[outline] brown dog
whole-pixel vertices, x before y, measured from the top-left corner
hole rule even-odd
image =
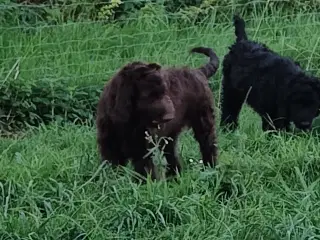
[[[169,141],[164,150],[164,154],[167,160],[168,166],[167,176],[175,175],[176,171],[180,172],[181,166],[176,151],[176,144],[178,136],[184,127],[192,127],[196,139],[199,143],[204,165],[214,167],[217,162],[217,154],[214,106],[213,96],[208,84],[208,79],[216,73],[219,65],[219,59],[211,48],[199,47],[190,51],[204,54],[211,59],[205,66],[195,69],[185,67],[164,69],[156,63],[133,62],[126,65],[106,84],[99,100],[97,111],[97,140],[102,160],[110,161],[113,166],[126,165],[131,157],[135,171],[145,177],[150,170],[154,180],[155,174],[151,157],[143,158],[148,152],[148,143],[145,137],[145,130],[157,131],[158,136],[172,137],[173,141]]]

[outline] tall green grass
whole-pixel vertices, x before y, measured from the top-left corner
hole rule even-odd
[[[0,239],[200,239],[320,239],[319,217],[320,213],[319,176],[320,143],[315,134],[283,134],[267,137],[261,130],[260,118],[247,107],[241,113],[239,130],[232,134],[224,134],[219,131],[218,138],[220,152],[219,167],[214,170],[201,171],[198,162],[201,157],[197,145],[190,131],[184,133],[179,144],[184,170],[178,183],[164,181],[140,186],[132,182],[130,170],[118,176],[109,169],[100,170],[94,128],[69,125],[62,127],[54,124],[31,131],[23,137],[0,140]],[[234,36],[231,20],[224,24],[216,24],[214,18],[198,26],[181,27],[173,23],[167,24],[164,18],[129,23],[123,27],[94,24],[77,24],[39,29],[30,33],[24,33],[20,30],[7,29],[1,30],[0,40],[1,78],[5,76],[16,60],[20,57],[19,76],[14,81],[31,82],[43,77],[52,82],[59,79],[70,79],[70,86],[101,84],[125,63],[134,59],[154,61],[167,65],[187,65],[196,66],[208,60],[200,56],[188,57],[188,49],[196,45],[206,45],[214,48],[221,59],[227,51],[227,46],[233,42]],[[275,11],[272,16],[249,16],[247,26],[249,38],[261,40],[277,52],[293,57],[309,70],[319,74],[319,13],[298,14],[292,17],[286,17]],[[221,75],[221,68],[216,76],[210,80],[214,87],[214,93],[218,100]]]
[[[104,25],[100,23],[72,23],[63,25],[42,27],[28,31],[15,28],[1,28],[0,46],[0,59],[1,65],[0,78],[4,79],[16,61],[20,58],[19,75],[15,81],[31,82],[41,79],[48,79],[48,81],[69,80],[71,85],[88,85],[104,83],[117,69],[127,62],[134,60],[156,61],[165,65],[187,65],[194,66],[205,61],[198,57],[188,58],[188,50],[195,45],[206,45],[214,48],[221,59],[234,39],[234,34],[230,15],[230,22],[218,23],[216,17],[210,17],[201,24],[197,25],[183,26],[163,16],[146,16],[126,24]],[[320,19],[317,13],[302,13],[291,16],[286,13],[284,17],[275,11],[272,16],[252,15],[247,18],[248,32],[251,38],[263,41],[271,47],[283,54],[291,56],[302,62],[302,64],[311,68],[315,68],[319,57],[319,47],[318,38],[320,30],[318,23]]]

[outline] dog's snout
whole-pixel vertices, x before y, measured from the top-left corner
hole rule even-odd
[[[174,112],[171,112],[166,114],[162,117],[162,121],[164,122],[167,122],[173,119],[174,117]]]
[[[164,99],[164,103],[165,113],[162,117],[162,121],[165,122],[167,122],[171,120],[175,117],[175,109],[173,103],[170,98],[166,96]]]

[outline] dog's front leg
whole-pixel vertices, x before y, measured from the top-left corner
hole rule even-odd
[[[275,125],[276,129],[281,130],[290,131],[290,121],[287,116],[288,116],[287,106],[286,95],[282,94],[279,98],[277,112],[276,116],[277,116],[274,120]]]
[[[166,176],[169,177],[174,177],[181,172],[181,166],[178,155],[176,149],[177,136],[171,136],[172,140],[169,140],[167,145],[164,148],[164,156],[166,157],[167,163],[167,169]]]
[[[151,176],[151,179],[154,180],[156,179],[156,174],[154,165],[152,159],[152,155],[146,156],[148,152],[146,147],[144,147],[136,151],[132,159],[132,163],[134,167],[134,170],[144,178],[140,178],[144,184],[148,174],[152,175]]]

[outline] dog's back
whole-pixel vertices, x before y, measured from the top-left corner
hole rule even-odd
[[[245,27],[245,23],[243,19],[236,15],[234,17],[234,23],[236,39],[235,43],[229,47],[229,51],[224,58],[223,63],[223,75],[228,79],[232,79],[231,85],[236,88],[246,91],[247,90],[255,85],[259,85],[259,89],[265,83],[267,88],[270,82],[272,88],[278,85],[286,84],[283,79],[289,75],[294,76],[303,72],[299,65],[289,58],[281,56],[267,47],[265,44],[254,41],[248,39]]]
[[[300,64],[287,57],[284,57],[268,48],[265,44],[254,41],[248,39],[245,27],[245,21],[238,16],[234,16],[234,22],[236,41],[230,48],[223,61],[223,76],[222,87],[221,110],[221,126],[229,126],[228,128],[233,129],[237,127],[239,114],[243,103],[245,102],[255,110],[261,117],[263,130],[278,129],[288,129],[291,120],[295,125],[302,129],[309,128],[316,113],[319,105],[318,88],[319,84],[316,79],[306,74],[300,66]],[[271,118],[271,125],[269,121]]]
[[[191,124],[190,119],[190,115],[193,115],[194,112],[198,112],[200,109],[204,109],[214,104],[213,95],[208,83],[208,79],[206,75],[209,71],[205,67],[201,68],[178,67],[178,68],[173,67],[171,68],[163,69],[164,79],[166,79],[166,83],[172,100],[177,109],[179,109],[176,116],[174,120],[172,120],[168,127],[172,125],[176,128],[175,125],[183,125],[187,126]],[[216,66],[209,66],[209,70],[210,69],[217,68]]]
[[[190,53],[199,53],[209,57],[209,61],[205,64],[197,68],[181,67],[174,67],[163,70],[164,77],[167,81],[167,85],[170,92],[173,97],[177,99],[177,101],[181,101],[181,105],[185,107],[192,108],[198,104],[205,101],[203,99],[208,99],[208,94],[212,94],[210,89],[208,83],[210,77],[214,76],[219,66],[219,59],[213,49],[205,47],[196,47],[191,49]]]
[[[181,100],[183,99],[189,103],[187,104],[194,104],[195,101],[201,101],[202,96],[204,96],[208,87],[208,79],[197,69],[191,69],[187,67],[180,68],[169,68],[164,70],[164,74],[166,75],[167,85],[169,90],[173,96],[179,96],[178,99]],[[185,107],[187,103],[183,103]]]

